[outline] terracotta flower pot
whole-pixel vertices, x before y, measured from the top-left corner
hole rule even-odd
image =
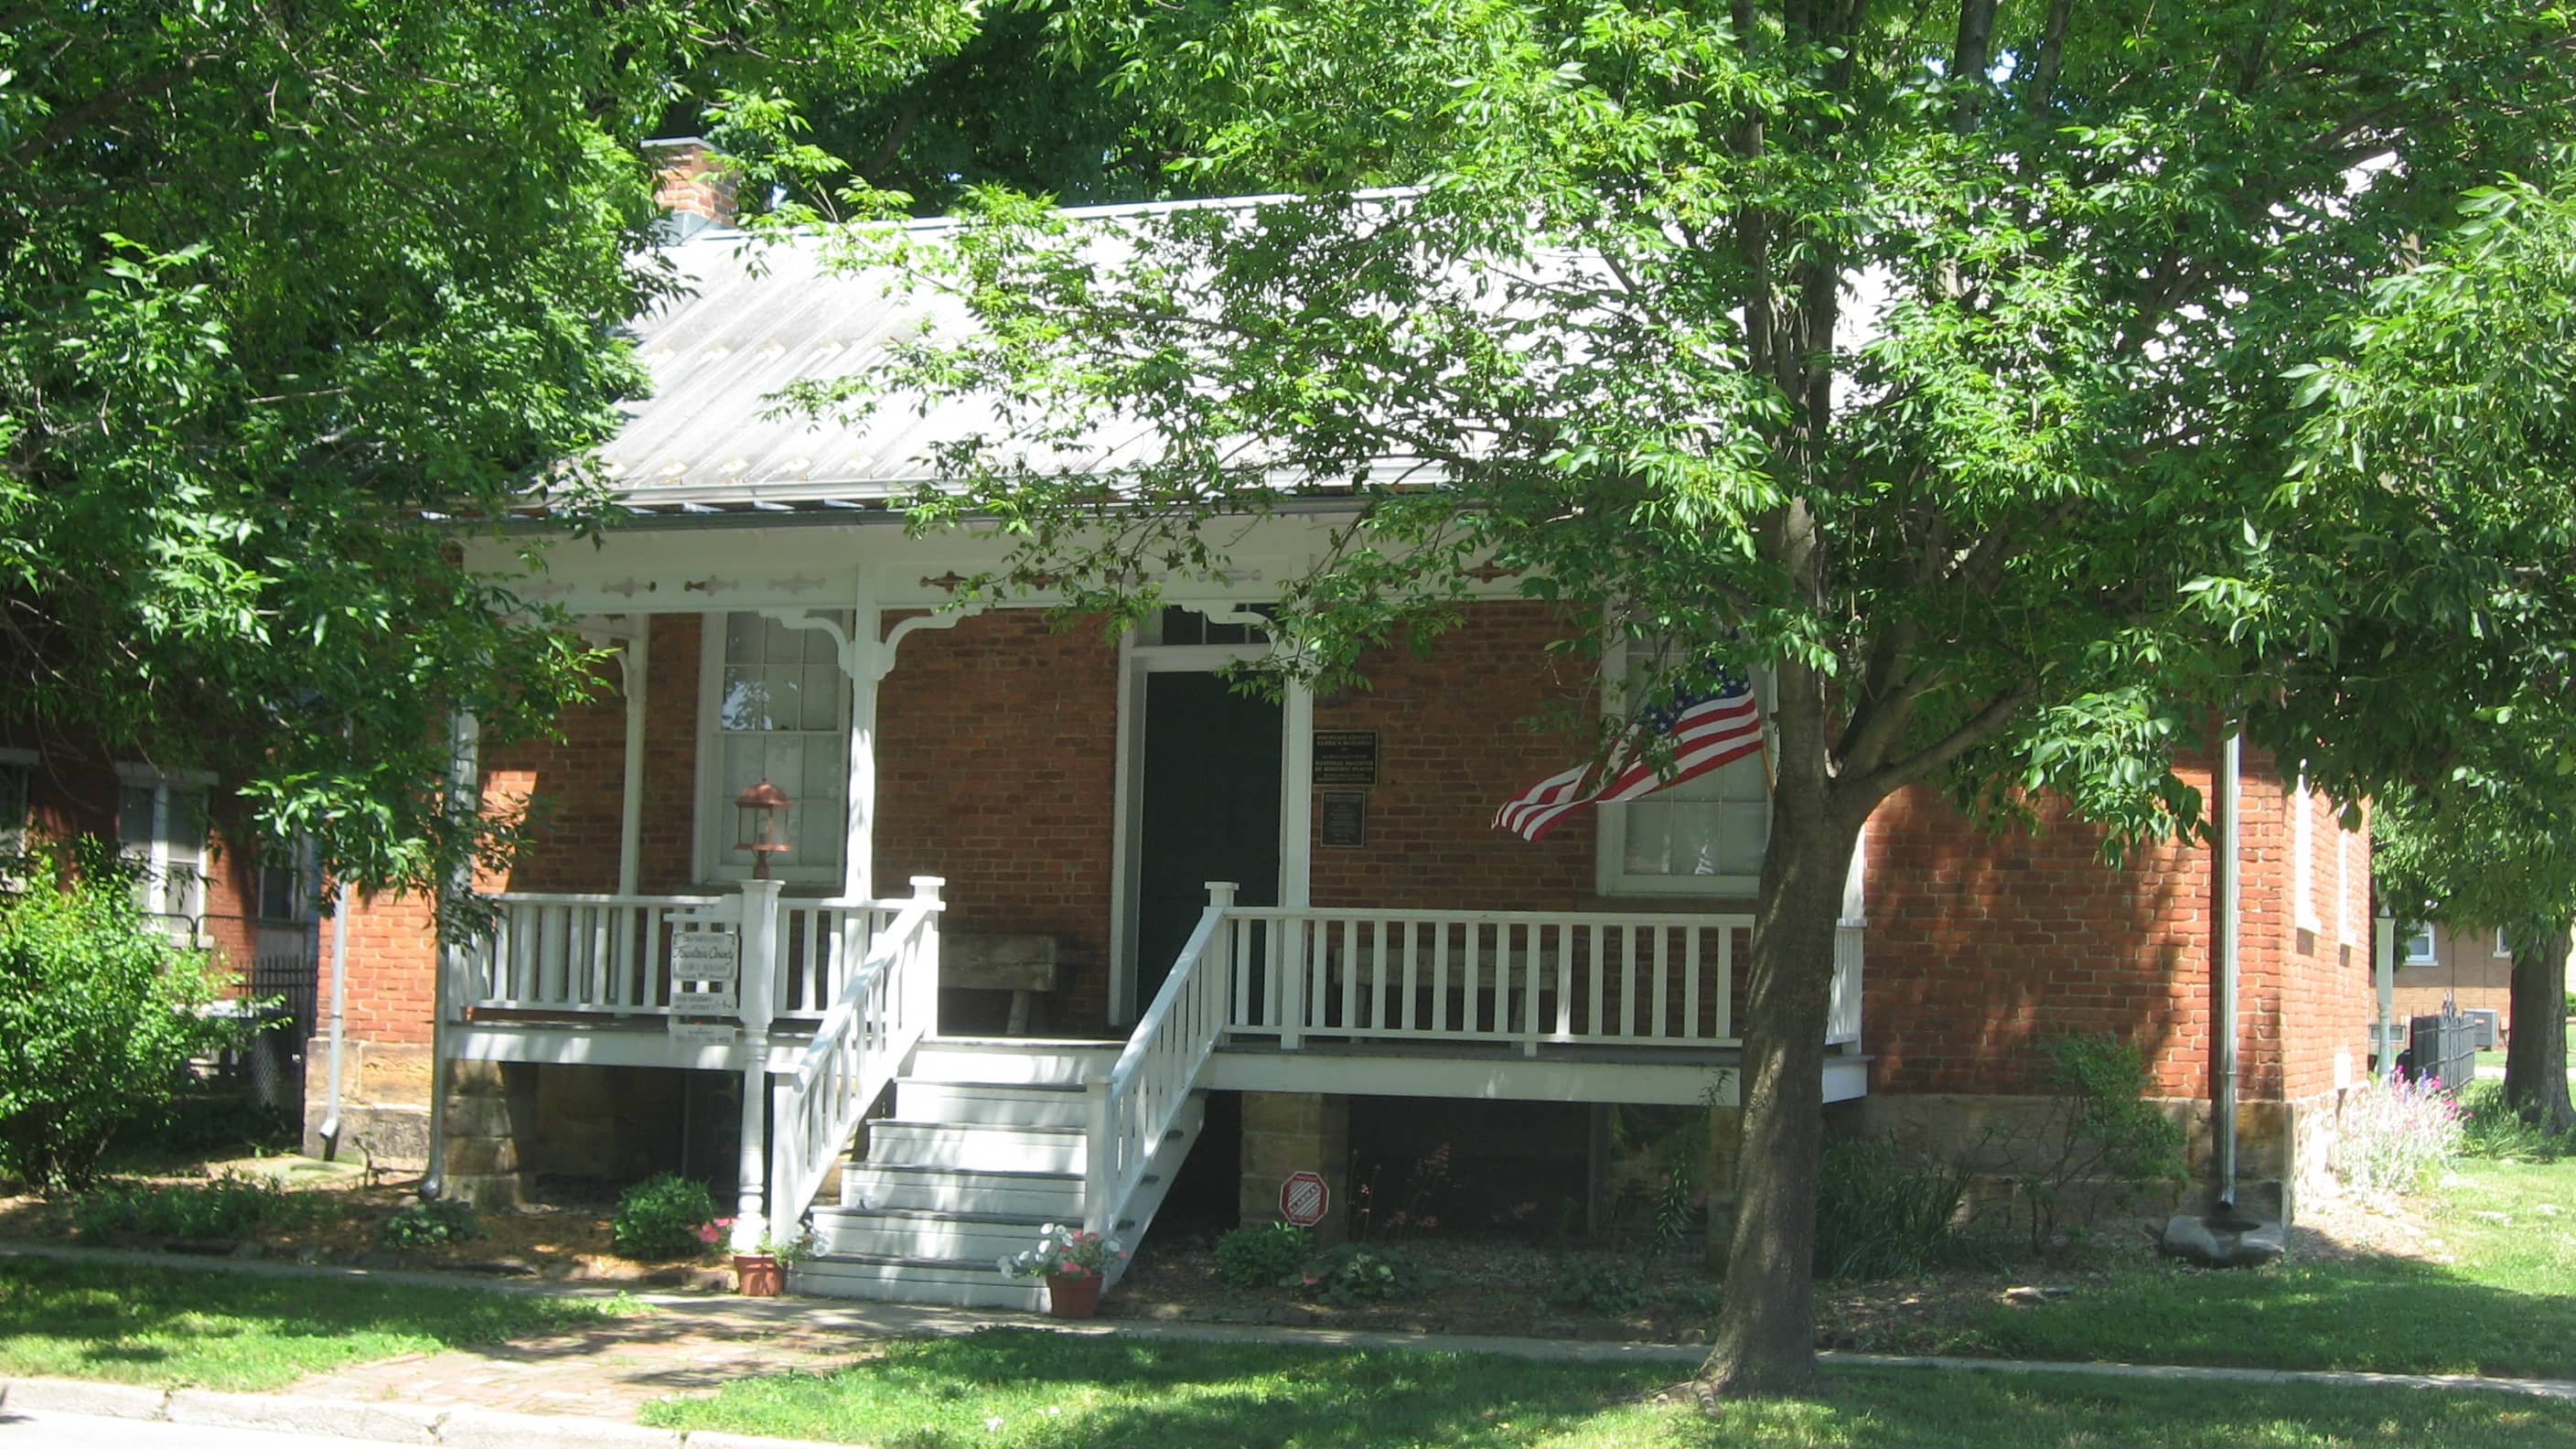
[[[782,1294],[784,1283],[784,1265],[775,1255],[761,1253],[735,1253],[731,1260],[737,1275],[738,1292],[745,1296],[774,1297]]]
[[[1047,1275],[1049,1311],[1052,1316],[1073,1319],[1092,1318],[1095,1314],[1102,1290],[1102,1280],[1099,1276],[1084,1274]]]

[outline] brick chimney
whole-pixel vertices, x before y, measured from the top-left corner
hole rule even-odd
[[[712,149],[699,137],[678,137],[644,141],[643,150],[656,166],[656,203],[665,214],[660,225],[665,242],[680,242],[709,229],[730,228],[736,222],[736,177],[722,166]]]

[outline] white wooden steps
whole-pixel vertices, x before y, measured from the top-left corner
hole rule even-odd
[[[921,1044],[908,1074],[897,1080],[893,1116],[867,1123],[865,1155],[843,1168],[841,1201],[813,1209],[817,1254],[791,1269],[791,1288],[798,1293],[951,1306],[1039,1309],[1044,1305],[1043,1283],[1003,1276],[994,1260],[1033,1246],[1044,1224],[1082,1221],[1087,1167],[1087,1079],[1106,1075],[1120,1050],[1117,1043],[934,1039]],[[1169,1181],[1150,1181],[1112,1231],[1132,1253],[1158,1207]],[[1177,1163],[1200,1131],[1202,1113],[1194,1102],[1175,1132],[1171,1162]]]

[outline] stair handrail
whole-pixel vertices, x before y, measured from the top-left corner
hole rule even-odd
[[[902,1070],[920,1041],[935,1029],[941,877],[912,877],[915,893],[876,936],[817,1027],[796,1073],[773,1087],[770,1220],[781,1225],[798,1222],[810,1208],[830,1167],[849,1143],[863,1114]]]
[[[1085,1228],[1109,1237],[1195,1089],[1230,1016],[1231,940],[1226,921],[1239,886],[1231,882],[1207,882],[1210,903],[1108,1075],[1087,1081]]]

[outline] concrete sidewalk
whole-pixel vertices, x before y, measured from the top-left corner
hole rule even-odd
[[[1665,1365],[1681,1376],[1706,1358],[1704,1346],[1124,1320],[1072,1322],[1011,1313],[813,1299],[769,1300],[707,1295],[624,1295],[650,1308],[561,1334],[380,1361],[305,1380],[288,1393],[244,1395],[53,1380],[0,1381],[0,1410],[100,1415],[399,1443],[572,1449],[609,1444],[734,1449],[786,1442],[642,1428],[633,1422],[640,1406],[654,1399],[708,1393],[731,1381],[788,1370],[819,1370],[864,1357],[889,1338],[951,1336],[998,1326],[1091,1335],[1295,1347],[1479,1353],[1552,1360]],[[2508,1393],[2576,1403],[2576,1381],[2093,1363],[2052,1363],[1826,1352],[1827,1365]],[[116,1257],[159,1266],[459,1285],[452,1276],[195,1260],[164,1255],[11,1247],[6,1254],[93,1261]],[[464,1285],[571,1299],[614,1297],[613,1289],[553,1284]]]

